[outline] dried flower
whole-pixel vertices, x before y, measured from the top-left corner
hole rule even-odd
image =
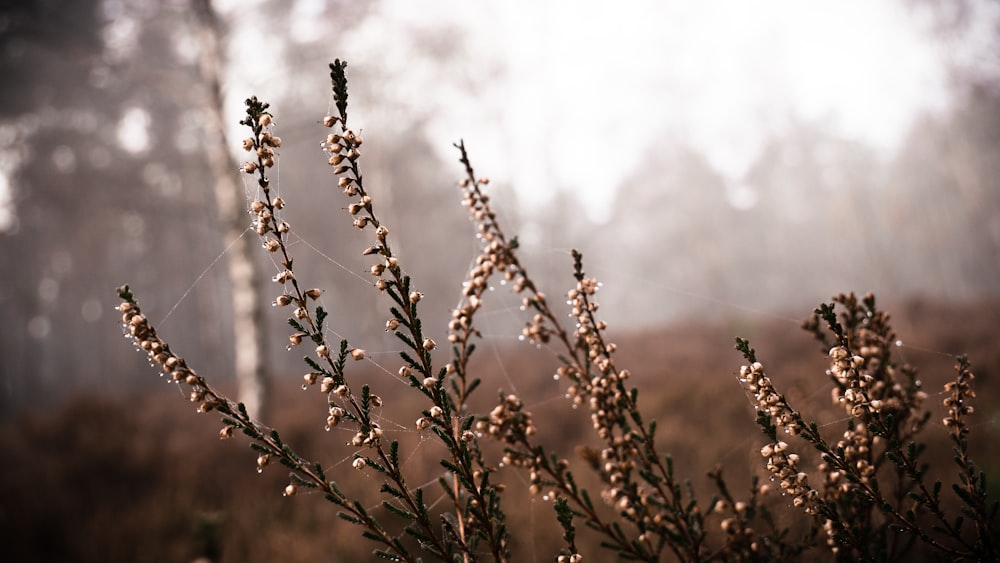
[[[260,470],[264,467],[270,463],[271,455],[264,453],[260,453],[257,459],[258,470]]]
[[[290,343],[289,348],[300,345],[303,338],[309,336],[307,333],[301,332],[296,332],[289,335],[289,339]]]

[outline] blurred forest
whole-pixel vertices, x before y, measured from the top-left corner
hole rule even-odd
[[[0,255],[9,272],[0,283],[0,414],[56,400],[78,390],[101,393],[153,386],[115,326],[113,287],[129,281],[170,342],[205,374],[232,377],[228,286],[219,258],[228,244],[218,226],[205,152],[206,88],[198,74],[197,23],[188,1],[86,0],[71,2],[6,1],[0,9],[0,168],[6,188],[0,196]],[[996,298],[1000,292],[1000,92],[994,49],[988,61],[950,67],[953,100],[946,114],[918,118],[898,154],[884,155],[856,140],[841,138],[818,123],[802,120],[786,135],[771,139],[743,182],[755,187],[757,202],[749,209],[732,204],[730,183],[698,151],[673,138],[649,146],[636,168],[622,170],[609,220],[597,225],[589,220],[571,186],[559,187],[543,209],[502,182],[493,188],[509,232],[520,235],[528,263],[554,293],[569,283],[568,247],[582,248],[592,273],[605,280],[602,312],[615,328],[632,329],[692,319],[796,315],[840,290],[872,291],[897,303],[913,296],[958,304]],[[271,101],[284,142],[279,176],[298,235],[302,274],[328,290],[325,303],[335,314],[332,328],[379,349],[384,319],[370,313],[377,296],[360,280],[362,241],[344,218],[317,145],[327,93],[325,63],[345,53],[369,53],[351,60],[352,99],[368,140],[364,168],[387,220],[401,235],[410,270],[429,298],[428,321],[444,321],[475,248],[454,187],[459,165],[445,152],[456,139],[432,138],[425,126],[432,112],[447,111],[447,101],[432,104],[395,83],[408,84],[382,53],[404,50],[424,80],[475,99],[490,88],[490,77],[505,72],[497,63],[465,48],[462,29],[405,26],[371,46],[353,44],[351,30],[380,15],[378,3],[332,2],[311,4],[310,21],[324,33],[298,33],[300,10],[269,2],[219,8],[230,38],[227,99],[234,102],[254,93]],[[961,42],[978,3],[927,2],[912,5],[932,15],[931,40]],[[521,321],[506,310],[513,300],[498,305],[493,317],[498,338],[514,339]],[[242,68],[267,66],[270,79],[237,93]],[[276,374],[298,371],[298,358],[282,353],[276,344],[270,370]],[[241,106],[228,106],[235,156]],[[284,331],[281,315],[271,314],[276,343]]]

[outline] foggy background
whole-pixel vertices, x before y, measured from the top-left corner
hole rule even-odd
[[[392,357],[397,346],[383,335],[384,305],[364,274],[366,238],[351,226],[319,145],[330,102],[327,63],[338,57],[349,61],[351,120],[367,141],[361,165],[378,210],[399,238],[396,247],[426,298],[427,331],[439,337],[476,246],[454,182],[462,175],[452,143],[464,138],[477,172],[492,179],[491,192],[508,234],[518,236],[531,273],[552,296],[571,286],[569,248],[582,249],[588,271],[603,281],[601,313],[617,331],[705,318],[772,316],[798,319],[835,292],[873,291],[885,300],[915,297],[955,303],[997,298],[1000,288],[1000,83],[998,9],[992,2],[735,2],[624,2],[614,8],[595,2],[420,3],[301,0],[289,3],[218,0],[214,5],[226,29],[225,110],[237,158],[244,99],[253,94],[271,103],[283,144],[276,177],[296,238],[296,273],[307,285],[323,287],[333,330],[374,355]],[[187,0],[5,1],[0,8],[0,254],[5,274],[0,282],[0,414],[81,391],[104,393],[156,384],[117,327],[115,286],[128,282],[163,336],[204,375],[229,377],[232,357],[224,250],[204,147],[206,89],[199,79],[197,21]],[[487,338],[515,342],[521,324],[516,301],[498,287],[485,319]],[[300,372],[299,353],[285,354],[283,316],[275,311],[269,363],[276,377]],[[269,301],[278,288],[264,279]],[[264,272],[273,268],[261,251]]]

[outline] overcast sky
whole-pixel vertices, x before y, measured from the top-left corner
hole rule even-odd
[[[365,53],[377,52],[391,60],[386,64],[406,70],[408,52],[385,44],[400,30],[410,27],[463,30],[472,57],[498,62],[504,71],[492,81],[487,93],[465,100],[446,84],[421,84],[450,97],[447,110],[430,123],[437,139],[466,138],[480,167],[496,178],[511,182],[521,194],[546,194],[555,186],[583,193],[595,218],[600,218],[620,179],[656,140],[668,139],[698,148],[728,181],[739,183],[769,135],[778,134],[793,121],[819,121],[835,133],[864,142],[889,155],[897,147],[915,115],[925,111],[941,111],[947,103],[944,57],[938,44],[928,40],[928,27],[901,2],[854,0],[832,2],[711,0],[698,2],[635,0],[609,4],[588,0],[414,3],[403,0],[386,0],[375,17],[353,33],[353,60],[364,65]],[[303,13],[311,0],[299,0]]]
[[[698,2],[630,0],[609,4],[592,0],[512,0],[497,2],[382,0],[361,25],[340,38],[337,55],[358,66],[378,67],[415,106],[437,108],[428,124],[433,144],[452,160],[452,142],[465,138],[479,170],[500,181],[510,183],[520,195],[543,201],[557,188],[578,192],[595,220],[605,218],[616,187],[653,145],[665,141],[685,144],[701,151],[729,184],[739,187],[766,140],[797,122],[818,122],[835,134],[860,141],[890,157],[918,113],[942,111],[947,105],[946,56],[939,42],[929,40],[929,25],[901,1],[842,0],[838,2],[707,0]],[[238,117],[248,90],[274,100],[269,88],[288,88],[269,65],[246,64],[247,44],[254,52],[287,49],[286,38],[314,39],[329,33],[329,20],[318,17],[323,0],[297,0],[291,4],[292,26],[287,37],[269,33],[266,23],[249,18],[254,0],[217,0],[219,10],[234,20],[229,109]],[[415,30],[426,37],[454,33],[461,53],[444,73],[416,57],[408,40]],[[123,147],[143,149],[149,115],[126,109],[118,130]],[[105,33],[110,45],[138,32],[118,17]],[[467,81],[481,81],[474,96],[463,85]],[[7,177],[0,173],[0,201],[5,197]],[[752,204],[752,189],[747,198],[733,200],[733,204]]]

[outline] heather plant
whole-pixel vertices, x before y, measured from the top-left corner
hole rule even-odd
[[[476,175],[464,143],[455,144],[465,174],[458,185],[481,244],[442,338],[451,354],[442,362],[440,346],[422,324],[419,309],[423,294],[409,275],[361,171],[362,139],[348,119],[346,64],[338,60],[330,65],[335,112],[321,120],[328,131],[321,144],[346,203],[347,218],[370,239],[361,254],[369,258],[373,289],[384,296],[385,329],[402,344],[397,375],[424,403],[412,416],[413,428],[443,446],[437,480],[429,485],[415,479],[418,470],[401,460],[398,430],[383,422],[384,401],[376,389],[351,374],[351,364],[366,359],[365,349],[346,339],[333,340],[325,323],[329,313],[319,303],[323,292],[298,276],[283,210],[287,202],[273,189],[271,176],[281,144],[267,103],[250,97],[242,124],[251,132],[241,145],[251,156],[241,168],[255,186],[248,208],[253,229],[279,268],[271,280],[279,288],[272,304],[289,310],[288,349],[305,348],[303,388],[319,392],[327,428],[350,429],[345,449],[354,470],[376,477],[381,501],[377,510],[362,502],[362,492],[346,490],[322,464],[306,459],[275,430],[252,418],[243,405],[226,398],[158,335],[127,285],[118,289],[123,327],[138,349],[187,392],[200,411],[221,414],[221,439],[244,433],[257,455],[258,472],[278,462],[290,472],[284,495],[293,498],[302,488],[317,491],[337,507],[339,516],[375,543],[374,556],[390,560],[501,561],[518,560],[505,508],[512,501],[503,478],[513,471],[524,472],[529,494],[549,503],[563,534],[562,550],[548,555],[562,563],[601,559],[601,553],[583,554],[577,534],[593,533],[609,551],[629,561],[794,560],[827,552],[839,559],[893,560],[925,548],[947,558],[996,559],[996,505],[987,500],[985,478],[967,455],[972,375],[967,360],[960,359],[957,378],[948,388],[946,425],[955,446],[958,481],[953,488],[961,515],[952,516],[956,503],[943,497],[941,483],[928,484],[917,436],[927,425],[926,398],[912,368],[897,365],[891,357],[893,337],[887,316],[874,308],[874,298],[837,297],[845,311],[838,318],[831,304],[819,308],[807,327],[830,349],[835,404],[845,408],[847,431],[835,445],[778,394],[746,340],[737,343],[748,362],[738,376],[756,403],[757,419],[769,442],[761,449],[772,484],[752,477],[747,491],[733,492],[719,468],[707,472],[714,496],[699,499],[691,480],[679,476],[658,438],[656,421],[643,416],[629,370],[620,367],[596,298],[601,283],[586,274],[582,254],[571,252],[574,285],[566,294],[569,316],[555,309],[519,259],[517,239],[506,235],[487,195],[488,179]],[[555,350],[561,363],[556,372],[569,401],[589,414],[597,446],[580,446],[576,462],[562,457],[543,441],[523,397],[502,390],[491,411],[477,411],[469,400],[481,384],[470,361],[481,335],[476,319],[494,279],[499,277],[522,299],[524,341]],[[800,437],[820,454],[812,476],[803,469],[806,463],[778,434]],[[580,469],[591,473],[598,489],[588,489],[575,476]],[[809,517],[790,520],[779,516],[799,508]],[[429,500],[444,495],[445,506]]]
[[[969,457],[968,418],[974,411],[971,367],[965,355],[957,358],[955,379],[946,384],[943,404],[948,414],[941,421],[953,444],[957,480],[950,485],[957,504],[942,494],[942,480],[928,481],[929,464],[921,457],[927,446],[918,438],[932,416],[924,407],[928,397],[913,367],[898,363],[893,356],[896,340],[886,313],[877,308],[873,294],[860,299],[853,294],[840,294],[831,303],[821,305],[804,325],[829,351],[833,404],[845,410],[844,431],[836,442],[821,435],[818,423],[808,421],[777,391],[747,340],[737,338],[737,348],[749,363],[740,368],[740,380],[757,405],[757,421],[769,440],[760,452],[773,479],[779,481],[781,490],[823,530],[828,548],[840,560],[900,560],[920,541],[926,550],[943,559],[993,561],[998,558],[996,519],[999,504],[987,499],[986,476]],[[778,433],[799,438],[820,455],[813,471],[822,483],[811,484],[802,459]]]

